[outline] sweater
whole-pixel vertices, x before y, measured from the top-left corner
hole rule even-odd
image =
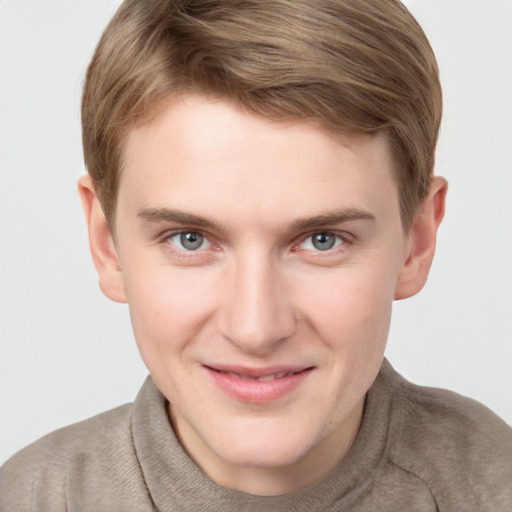
[[[368,392],[360,431],[348,455],[322,480],[295,492],[278,496],[258,496],[222,487],[209,479],[188,456],[175,436],[166,412],[167,401],[148,376],[133,404],[127,404],[84,421],[53,432],[14,455],[0,470],[0,512],[35,511],[68,512],[109,511],[211,512],[258,511],[295,512],[299,511],[402,512],[512,512],[512,429],[483,405],[445,390],[415,386],[403,379],[385,359],[377,378]]]

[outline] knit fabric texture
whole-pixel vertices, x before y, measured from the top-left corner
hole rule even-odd
[[[167,401],[148,376],[133,404],[127,404],[84,421],[53,432],[14,455],[0,470],[0,512],[32,511],[71,512],[107,511],[214,512],[256,511],[295,512],[300,511],[431,512],[512,512],[512,429],[492,412],[477,402],[445,390],[415,386],[403,379],[385,359],[378,376],[368,393],[360,432],[349,454],[322,480],[296,492],[278,496],[257,496],[219,486],[205,475],[184,451],[174,434],[166,413]]]

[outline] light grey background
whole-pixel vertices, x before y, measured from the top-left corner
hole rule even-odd
[[[110,0],[0,0],[0,463],[17,450],[50,431],[133,399],[146,374],[131,333],[127,307],[109,302],[98,289],[96,275],[89,256],[86,232],[76,190],[76,180],[84,171],[80,147],[79,102],[84,71],[98,37],[120,1]],[[398,370],[417,383],[446,387],[481,400],[512,424],[512,2],[508,0],[410,0],[406,3],[422,24],[439,58],[445,97],[445,113],[437,160],[437,173],[448,178],[450,185],[447,215],[439,237],[438,252],[427,287],[417,297],[396,304],[387,355]]]

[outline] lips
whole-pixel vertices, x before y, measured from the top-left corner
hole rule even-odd
[[[251,368],[219,366],[203,366],[219,389],[232,398],[243,402],[264,404],[276,401],[292,392],[302,384],[312,372],[313,367],[285,367],[263,368]]]
[[[257,377],[255,377],[248,375],[234,372],[220,371],[220,373],[228,375],[234,378],[237,378],[243,380],[256,380],[260,382],[268,382],[290,376],[297,372],[290,371],[288,372],[280,372],[268,374]]]

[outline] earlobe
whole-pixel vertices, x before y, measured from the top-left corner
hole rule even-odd
[[[121,269],[111,230],[102,209],[93,184],[89,175],[84,175],[79,179],[78,188],[84,213],[88,228],[90,249],[93,261],[99,276],[99,284],[102,291],[107,297],[116,302],[124,303],[127,302],[122,275]]]
[[[426,282],[435,252],[437,231],[444,216],[447,187],[446,179],[439,177],[434,177],[430,187],[429,194],[417,210],[408,238],[408,252],[398,278],[395,290],[395,299],[399,300],[413,296],[421,290]]]

